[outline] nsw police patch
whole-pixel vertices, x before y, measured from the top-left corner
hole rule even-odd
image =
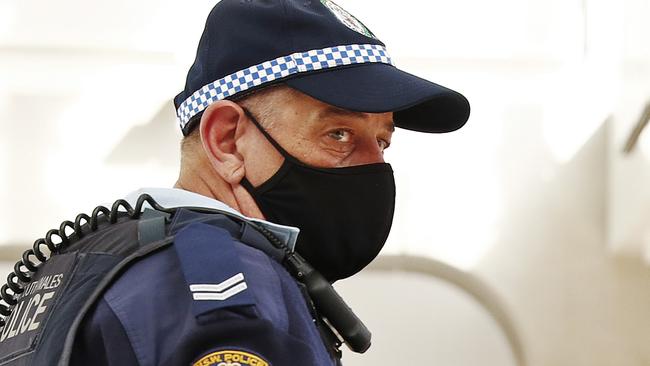
[[[234,350],[222,350],[212,352],[202,357],[197,361],[193,363],[193,366],[271,366],[271,364],[262,358],[262,357],[249,352]]]
[[[321,3],[331,11],[338,19],[340,21],[349,28],[370,38],[377,39],[377,37],[360,21],[355,17],[340,6],[330,0],[321,0]]]

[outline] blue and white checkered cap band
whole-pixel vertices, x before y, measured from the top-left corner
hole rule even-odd
[[[204,86],[195,92],[181,104],[177,111],[177,115],[182,129],[192,117],[206,109],[210,104],[241,92],[294,74],[330,68],[345,65],[368,63],[379,63],[392,64],[391,58],[383,46],[371,44],[354,44],[350,45],[344,45],[295,53],[268,61],[231,74]]]

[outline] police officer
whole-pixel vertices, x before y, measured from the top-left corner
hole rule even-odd
[[[395,192],[392,170],[383,158],[395,126],[422,132],[448,132],[460,128],[469,117],[469,104],[461,94],[395,68],[384,44],[360,21],[330,0],[223,0],[211,11],[184,89],[174,100],[183,135],[181,172],[175,189],[140,189],[109,209],[101,207],[49,233],[28,251],[3,290],[5,322],[0,340],[0,365],[97,365],[298,366],[339,364],[341,340],[360,353],[369,347],[369,334],[328,284],[359,272],[376,257],[388,236],[393,216]]]

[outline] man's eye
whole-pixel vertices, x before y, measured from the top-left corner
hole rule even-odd
[[[342,142],[349,142],[351,138],[351,134],[349,131],[345,130],[336,130],[328,133],[329,137],[333,138],[335,140]]]

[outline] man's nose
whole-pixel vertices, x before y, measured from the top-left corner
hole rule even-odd
[[[375,138],[369,138],[359,145],[349,161],[350,165],[363,165],[377,163],[383,163],[384,161],[383,151],[379,144]]]

